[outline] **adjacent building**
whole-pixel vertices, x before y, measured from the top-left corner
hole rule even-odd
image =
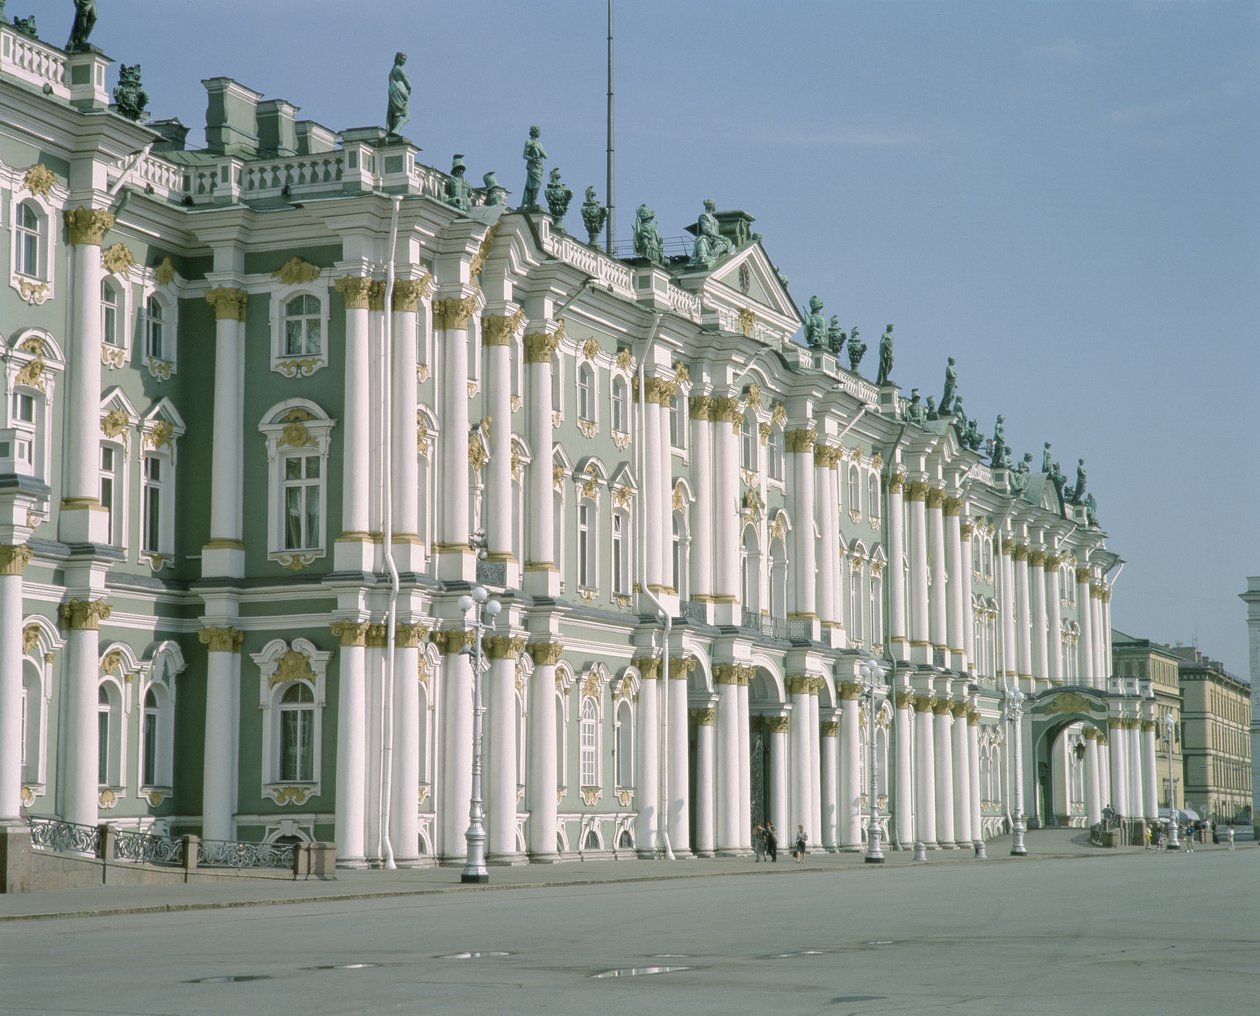
[[[1186,806],[1183,753],[1183,700],[1178,678],[1180,658],[1169,647],[1148,639],[1132,636],[1118,630],[1112,630],[1113,673],[1118,677],[1149,681],[1155,700],[1154,732],[1157,739],[1156,770],[1161,815],[1166,815],[1170,807],[1179,809]]]
[[[422,163],[416,145],[373,127],[334,132],[226,76],[207,80],[206,149],[188,151],[177,120],[141,125],[110,109],[103,54],[67,53],[0,24],[0,322],[0,822],[30,815],[241,840],[334,840],[341,865],[455,863],[465,855],[477,679],[485,708],[485,808],[493,862],[549,861],[579,853],[743,853],[756,820],[805,829],[818,847],[859,850],[874,811],[892,846],[969,847],[1027,815],[1032,825],[1096,823],[1107,805],[1129,818],[1157,816],[1156,693],[1151,676],[1111,674],[1110,576],[1117,564],[1080,475],[1074,488],[1053,463],[984,452],[959,406],[930,417],[902,394],[889,340],[878,383],[848,368],[823,344],[801,345],[798,306],[745,212],[703,212],[685,249],[608,255],[568,232],[576,218],[517,208]],[[475,637],[460,599],[478,582],[503,606],[474,675]]]

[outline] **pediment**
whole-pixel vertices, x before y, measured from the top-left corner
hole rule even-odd
[[[749,308],[762,317],[788,319],[797,327],[804,323],[801,314],[760,244],[754,242],[717,265],[701,286],[704,297],[712,297],[715,302]]]

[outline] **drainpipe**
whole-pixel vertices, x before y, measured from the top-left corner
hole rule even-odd
[[[386,868],[393,871],[396,867],[389,829],[391,810],[393,736],[393,698],[395,678],[395,627],[400,583],[392,548],[393,529],[392,490],[392,294],[395,280],[395,256],[401,195],[393,196],[384,301],[385,305],[382,350],[382,369],[381,418],[383,422],[381,449],[381,499],[383,519],[383,559],[389,582],[389,593],[386,620],[386,657],[382,706],[382,763],[381,776],[380,827]]]

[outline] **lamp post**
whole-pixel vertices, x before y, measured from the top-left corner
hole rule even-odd
[[[1014,790],[1013,840],[1011,851],[1011,856],[1025,856],[1027,852],[1024,842],[1023,785],[1021,737],[1022,705],[1024,696],[1016,686],[1006,692],[1008,719],[1012,726],[1013,762],[1015,771]]]
[[[475,635],[473,654],[473,742],[472,777],[469,810],[469,825],[465,835],[467,846],[466,864],[461,875],[461,884],[488,884],[489,875],[486,865],[486,851],[487,835],[485,827],[482,794],[483,747],[483,707],[481,685],[483,634],[486,627],[493,629],[502,605],[497,601],[489,600],[489,594],[483,586],[476,585],[471,592],[460,597],[458,603],[460,609],[466,616],[472,610]]]
[[[1175,789],[1173,763],[1173,746],[1175,727],[1173,712],[1169,710],[1164,714],[1163,735],[1167,745],[1168,775],[1169,824],[1170,828],[1167,849],[1172,850],[1180,850],[1180,844],[1178,836],[1178,818],[1175,803]]]
[[[885,858],[881,850],[881,834],[878,822],[878,754],[875,749],[875,718],[876,702],[875,693],[877,685],[882,685],[886,671],[879,661],[872,658],[863,662],[859,668],[864,682],[868,705],[868,749],[870,765],[869,815],[868,822],[867,849],[864,859],[865,863],[883,863]]]

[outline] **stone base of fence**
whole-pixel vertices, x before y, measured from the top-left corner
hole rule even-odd
[[[324,842],[310,842],[297,845],[294,851],[293,872],[295,879],[304,879],[315,878],[321,880],[335,880],[335,844]]]
[[[0,822],[0,893],[23,893],[31,890],[32,860],[32,839],[30,829],[23,820]]]

